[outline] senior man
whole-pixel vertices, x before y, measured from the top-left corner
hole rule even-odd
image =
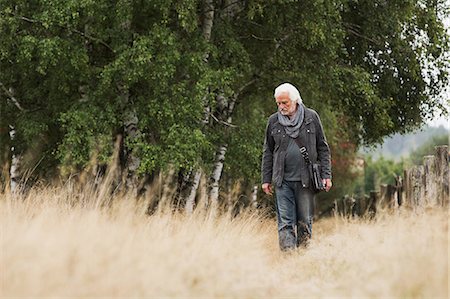
[[[265,193],[271,195],[273,191],[272,182],[275,187],[279,243],[282,251],[293,249],[299,246],[306,246],[312,234],[312,221],[314,213],[314,206],[315,192],[313,188],[308,164],[300,151],[301,144],[306,148],[311,163],[319,163],[321,175],[325,189],[328,193],[332,185],[331,176],[331,162],[330,152],[319,116],[315,111],[304,106],[299,92],[296,87],[287,82],[276,87],[274,96],[279,110],[269,117],[265,136],[262,163],[262,188]]]

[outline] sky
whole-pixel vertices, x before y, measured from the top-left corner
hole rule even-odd
[[[450,129],[449,117],[441,117],[437,115],[436,115],[434,119],[430,121],[426,122],[431,126],[438,127],[442,125],[448,129]],[[448,101],[450,101],[450,83],[442,94],[443,98],[447,100],[447,108],[448,108],[450,112],[450,104]],[[447,15],[443,20],[444,25],[446,28],[448,33],[450,34],[450,15]],[[446,2],[448,6],[449,5],[450,7],[450,0]]]
[[[442,125],[443,126],[448,129],[450,129],[450,126],[448,117],[438,117],[440,116],[436,117],[432,120],[427,122],[427,123],[429,126],[438,127]]]

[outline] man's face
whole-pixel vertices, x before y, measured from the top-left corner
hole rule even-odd
[[[295,112],[297,107],[297,103],[293,103],[290,98],[288,92],[281,92],[276,98],[276,102],[279,110],[282,115],[292,116]]]

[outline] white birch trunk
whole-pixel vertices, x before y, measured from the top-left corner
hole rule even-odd
[[[20,169],[21,155],[17,153],[15,147],[11,145],[11,151],[12,155],[10,169],[10,187],[11,193],[16,193],[18,190],[18,185],[20,178]],[[9,131],[11,143],[13,144],[15,139],[16,133],[14,126],[10,125],[9,127],[10,129],[10,133]]]
[[[197,191],[200,181],[202,173],[202,172],[199,168],[195,173],[193,181],[193,185],[190,191],[189,195],[186,200],[185,210],[187,214],[192,214],[195,204],[195,199]]]
[[[215,9],[213,0],[205,0],[204,2],[203,15],[202,34],[205,40],[208,42],[210,41],[213,24],[214,18],[214,9]],[[210,52],[206,52],[204,56],[204,61],[208,63],[209,53]]]
[[[122,100],[127,108],[123,119],[124,129],[124,137],[125,141],[129,140],[133,140],[139,137],[141,133],[138,127],[139,120],[133,103],[130,100],[130,91],[122,86]],[[139,183],[139,179],[137,175],[137,169],[139,168],[141,160],[135,155],[134,151],[128,149],[125,156],[126,157],[125,170],[126,175],[125,184],[127,189],[133,192],[134,195],[137,195]],[[124,31],[131,32],[131,19],[132,1],[126,0],[119,3],[119,5],[126,5],[129,13],[128,17],[122,22],[121,27]],[[132,35],[128,34],[126,38],[126,43],[132,44]]]
[[[127,153],[126,166],[126,185],[127,189],[131,190],[136,191],[139,183],[137,174],[137,170],[140,165],[141,159],[136,156],[132,150]],[[124,120],[124,132],[126,140],[132,140],[138,138],[140,134],[138,127],[138,118],[134,109],[126,113]],[[128,98],[128,94],[123,97]],[[127,98],[126,102],[128,102]]]
[[[209,196],[212,204],[216,204],[218,200],[219,190],[219,183],[223,168],[223,164],[224,162],[228,144],[222,144],[216,153],[215,165],[214,163],[211,179],[211,188]],[[228,109],[226,109],[226,115],[224,115],[227,124],[232,124],[232,117],[234,109],[237,99],[239,95],[244,89],[256,80],[252,80],[247,83],[242,87],[240,89],[236,95],[231,98],[228,105]]]
[[[219,186],[220,178],[222,173],[225,156],[227,149],[227,145],[222,145],[216,153],[216,156],[212,174],[211,179],[211,188],[209,196],[209,199],[212,205],[216,205],[218,203],[219,191]]]
[[[251,201],[252,207],[255,211],[256,210],[258,205],[257,198],[258,189],[258,185],[254,185],[252,193]]]
[[[214,18],[214,9],[215,9],[213,0],[204,0],[203,14],[202,33],[204,39],[208,42],[210,41],[213,24]],[[203,100],[205,103],[203,124],[206,125],[209,123],[209,119],[211,111],[211,108],[207,102],[207,96],[209,93],[209,88],[208,88],[204,97]],[[203,59],[205,63],[208,63],[209,57],[209,52],[205,52]]]
[[[16,148],[13,146],[15,139],[16,135],[16,131],[14,125],[9,125],[9,129],[10,129],[9,133],[12,146],[10,150],[12,155],[11,158],[10,171],[10,189],[13,194],[18,191],[17,187],[20,179],[20,171],[22,156],[21,154],[16,152]],[[26,111],[20,104],[18,100],[14,97],[14,91],[12,87],[8,88],[0,82],[0,86],[6,94],[11,102],[21,111]]]
[[[213,0],[204,0],[203,12],[202,33],[204,39],[208,42],[210,41],[211,35],[214,19],[214,9],[215,9]],[[186,201],[185,209],[188,213],[192,213],[195,201],[195,196],[197,192],[202,172],[200,169],[197,169],[195,173],[194,180],[191,186],[188,197]],[[206,125],[209,123],[209,116],[211,112],[211,107],[207,104],[205,104],[204,113],[204,117],[203,124]],[[209,52],[206,52],[204,56],[204,62],[208,63],[209,56]],[[205,94],[204,101],[206,102],[207,97]],[[204,91],[207,95],[208,90]]]

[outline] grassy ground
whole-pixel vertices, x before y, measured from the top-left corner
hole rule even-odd
[[[248,214],[232,219],[226,216],[214,217],[198,213],[190,217],[161,212],[151,217],[144,215],[143,208],[128,200],[114,200],[111,208],[101,208],[95,198],[84,197],[85,205],[73,204],[78,201],[72,193],[59,189],[31,190],[28,199],[16,201],[5,194],[0,195],[1,253],[0,257],[1,285],[0,296],[5,297],[97,297],[194,297],[271,298],[284,297],[307,298],[325,297],[382,298],[448,298],[448,268],[448,213],[443,211],[410,212],[402,211],[378,216],[375,220],[348,220],[335,218],[319,220],[314,224],[312,246],[286,254],[280,253],[278,249],[275,220]]]

